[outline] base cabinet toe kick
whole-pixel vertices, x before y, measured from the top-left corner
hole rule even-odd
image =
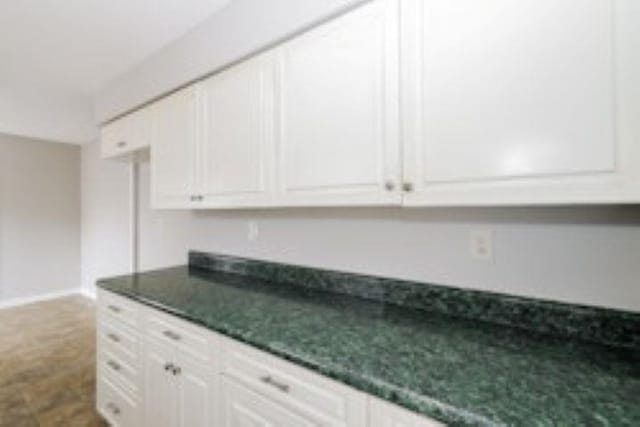
[[[444,424],[406,410],[267,353],[176,317],[104,290],[99,290],[97,304],[97,410],[110,425],[121,427],[308,427],[315,426],[338,427],[436,427]]]

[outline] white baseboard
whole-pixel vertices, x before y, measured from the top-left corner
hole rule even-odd
[[[96,290],[95,288],[91,289],[81,288],[79,291],[80,294],[90,299],[95,300],[97,297]]]
[[[17,298],[8,299],[4,301],[0,300],[0,309],[15,307],[54,299],[68,296],[73,295],[81,294],[91,298],[83,289],[76,288],[66,290],[58,291],[42,294],[29,297]],[[93,297],[95,299],[95,293]]]

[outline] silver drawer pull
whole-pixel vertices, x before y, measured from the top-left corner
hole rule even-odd
[[[166,363],[164,366],[164,370],[166,371],[173,370],[174,366],[172,363]]]
[[[178,366],[173,366],[172,371],[173,375],[176,376],[174,375],[179,375],[181,372],[181,368]]]
[[[120,141],[117,143],[117,147],[119,148],[123,148],[127,146],[127,143],[124,141]]]
[[[110,333],[106,335],[108,336],[107,337],[114,342],[119,343],[121,341],[119,337],[115,334],[114,333]]]
[[[283,392],[288,393],[290,389],[289,385],[281,383],[275,380],[269,375],[260,378],[261,381],[274,387],[282,391]]]
[[[109,304],[108,309],[115,313],[120,313],[122,311],[120,307],[114,305],[110,305]]]
[[[175,341],[179,341],[181,338],[182,337],[178,334],[169,330],[167,330],[163,332],[163,335]]]
[[[120,409],[117,405],[113,403],[109,403],[107,406],[107,410],[108,409],[116,416],[120,414],[121,410]]]
[[[121,366],[116,362],[112,360],[109,360],[107,363],[112,369],[116,371],[120,371],[121,370]]]

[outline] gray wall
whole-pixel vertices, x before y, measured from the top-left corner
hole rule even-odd
[[[140,173],[140,266],[144,270],[185,263],[188,248],[357,272],[585,304],[640,311],[640,207],[503,208],[483,209],[407,209],[393,208],[331,209],[295,209],[232,211],[152,211],[149,207],[149,163],[142,165]],[[85,208],[100,212],[82,249],[101,246],[101,242],[108,242],[110,254],[127,253],[127,240],[128,222],[118,220],[127,209],[126,198],[114,194],[127,194],[127,164],[97,161],[98,151],[95,145],[83,147],[83,181],[88,182],[87,175],[110,177],[110,181],[85,202]],[[478,229],[494,230],[495,260],[492,264],[475,260],[469,255],[469,232]],[[103,263],[102,275],[110,273],[103,252],[96,250],[83,256],[83,265]],[[260,238],[252,242],[246,239],[249,220],[258,221]],[[114,264],[114,274],[127,267],[126,261]],[[88,290],[94,286],[90,279],[84,282]]]
[[[0,305],[10,300],[36,297],[43,294],[60,292],[79,288],[80,225],[80,147],[17,137],[0,134]]]

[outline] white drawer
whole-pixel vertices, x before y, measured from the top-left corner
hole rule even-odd
[[[140,310],[140,306],[132,300],[119,296],[107,291],[99,290],[97,302],[99,315],[104,315],[122,322],[134,328],[137,328],[139,323]]]
[[[439,422],[414,413],[390,403],[374,397],[369,397],[370,427],[445,427],[445,425]]]
[[[209,338],[212,333],[207,330],[157,310],[148,308],[146,311],[145,319],[146,329],[146,335],[166,344],[177,347],[179,350],[195,360],[204,361],[208,361],[210,357],[209,350]]]
[[[116,383],[134,396],[138,397],[141,386],[141,378],[139,366],[135,366],[128,363],[110,351],[102,351],[97,355],[98,373],[99,377],[108,376]]]
[[[123,324],[112,320],[103,316],[99,316],[97,323],[97,341],[98,351],[108,351],[114,353],[119,357],[123,358],[126,362],[134,365],[139,363],[140,359],[141,346],[139,337],[137,331],[130,329]]]
[[[351,388],[311,372],[305,369],[240,343],[227,339],[224,344],[223,374],[240,381],[249,387],[309,418],[313,419],[321,425],[332,426],[358,426],[365,425],[367,404],[365,395]]]
[[[133,399],[111,382],[107,377],[101,376],[97,382],[97,408],[100,413],[109,423],[112,427],[139,427],[139,404]]]
[[[221,414],[223,426],[259,426],[298,427],[318,427],[318,424],[290,411],[286,408],[277,404],[232,379],[222,375],[222,407]]]

